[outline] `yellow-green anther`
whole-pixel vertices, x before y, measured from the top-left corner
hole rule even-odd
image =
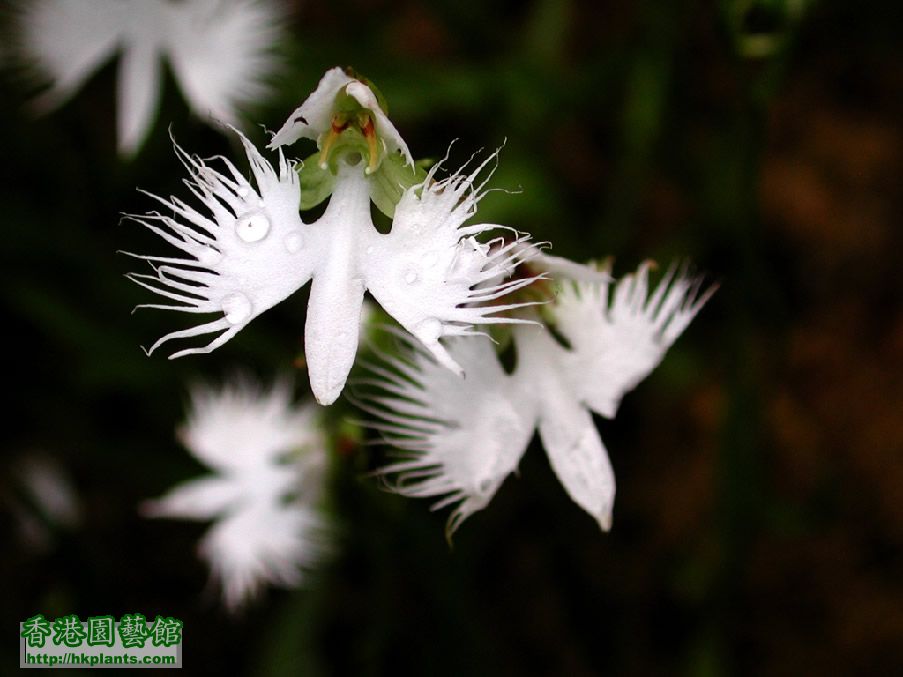
[[[378,142],[375,127],[371,116],[369,112],[365,110],[360,110],[357,116],[359,125],[362,133],[367,142],[368,148],[368,164],[365,172],[369,175],[378,169],[379,161]]]
[[[320,153],[319,166],[323,169],[327,168],[330,151],[341,133],[348,127],[348,123],[347,114],[340,112],[333,117],[330,129],[323,141]]]

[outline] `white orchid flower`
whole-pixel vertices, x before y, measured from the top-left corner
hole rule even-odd
[[[187,254],[189,258],[139,256],[157,265],[153,274],[132,274],[129,278],[177,304],[144,304],[148,307],[221,314],[220,318],[163,336],[149,351],[172,339],[220,332],[207,346],[178,351],[170,357],[209,352],[226,342],[249,322],[312,279],[305,334],[305,349],[312,390],[320,404],[331,404],[342,391],[356,354],[362,301],[366,290],[449,369],[462,371],[439,342],[440,337],[474,334],[474,325],[525,322],[502,314],[527,303],[483,305],[530,283],[532,279],[504,280],[507,273],[533,252],[524,245],[529,236],[516,234],[508,243],[481,244],[474,237],[497,226],[491,224],[463,225],[476,211],[484,185],[473,185],[488,160],[469,174],[456,174],[437,182],[435,165],[422,183],[406,190],[396,208],[391,233],[381,235],[372,223],[370,211],[370,182],[355,154],[345,155],[338,163],[335,186],[325,213],[313,223],[304,223],[298,213],[300,187],[296,172],[279,151],[278,172],[241,133],[236,132],[244,145],[256,187],[225,158],[222,172],[176,147],[178,155],[192,176],[186,183],[205,208],[202,212],[177,198],[155,198],[165,206],[167,214],[154,213],[132,217]]]
[[[326,441],[315,420],[314,406],[292,406],[288,384],[280,381],[267,392],[245,381],[237,381],[218,391],[197,388],[192,391],[192,408],[181,436],[184,445],[198,460],[210,467],[214,474],[179,485],[158,500],[145,502],[141,511],[148,517],[165,517],[215,521],[200,544],[200,554],[207,560],[230,608],[236,608],[254,596],[264,584],[292,586],[300,582],[304,571],[316,565],[328,549],[326,522],[314,506],[320,496],[324,479]]]
[[[442,497],[434,508],[457,504],[447,524],[450,535],[468,515],[485,507],[505,478],[516,468],[537,427],[555,473],[573,500],[596,519],[603,531],[610,529],[615,491],[614,473],[590,412],[612,418],[622,396],[653,370],[715,289],[699,294],[699,282],[680,274],[675,280],[672,270],[648,296],[648,263],[634,274],[626,276],[610,292],[609,270],[568,270],[580,280],[568,280],[555,302],[542,307],[551,314],[557,330],[569,344],[566,348],[543,326],[515,326],[512,332],[518,363],[512,375],[505,374],[491,345],[460,338],[449,344],[448,352],[467,371],[467,381],[454,382],[427,352],[408,343],[401,357],[384,358],[386,364],[369,366],[375,377],[364,381],[385,391],[368,396],[361,405],[377,419],[372,426],[380,431],[388,443],[402,450],[402,458],[380,472],[398,476],[396,490],[406,495]],[[561,270],[570,269],[558,260],[546,261]]]
[[[166,58],[192,111],[202,118],[237,125],[237,109],[267,94],[266,80],[278,66],[272,48],[281,40],[283,12],[278,3],[266,0],[85,0],[32,0],[22,4],[19,20],[19,53],[50,81],[50,87],[37,102],[41,108],[54,108],[69,98],[102,65],[119,51],[117,106],[117,128],[120,153],[133,154],[146,138],[159,105],[162,60]]]

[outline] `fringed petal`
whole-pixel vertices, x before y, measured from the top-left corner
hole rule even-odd
[[[203,325],[206,329],[219,329],[224,333],[205,347],[177,351],[173,356],[210,351],[227,341],[258,315],[284,299],[308,281],[320,257],[318,241],[312,237],[298,215],[300,188],[297,175],[280,152],[278,168],[274,168],[240,132],[233,130],[242,142],[250,164],[256,188],[226,160],[226,174],[175,146],[177,155],[191,175],[186,183],[204,208],[197,209],[176,198],[166,199],[154,196],[173,216],[153,212],[142,216],[131,217],[189,256],[184,259],[167,258],[168,264],[154,269],[154,275],[131,275],[130,279],[159,294],[184,304],[179,310],[200,313],[222,313],[222,319]],[[196,335],[203,332],[186,330],[169,334],[154,346],[170,339]],[[152,262],[156,257],[143,257]]]
[[[288,381],[277,381],[271,388],[263,389],[249,379],[237,378],[219,388],[196,386],[191,389],[191,405],[186,424],[180,431],[180,439],[197,458],[213,468],[238,472],[276,460],[280,456],[294,449],[317,445],[312,408],[293,406],[291,399],[291,389]]]
[[[460,368],[440,343],[439,338],[467,333],[474,325],[524,322],[510,315],[511,311],[531,305],[530,301],[505,304],[496,301],[533,282],[535,277],[505,281],[517,264],[533,255],[534,249],[524,246],[530,237],[513,231],[513,241],[505,242],[500,238],[490,243],[482,244],[473,236],[498,227],[486,224],[463,226],[464,222],[475,214],[484,183],[474,186],[481,171],[495,158],[495,153],[469,174],[457,173],[440,181],[433,180],[438,166],[433,167],[424,183],[407,190],[397,206],[391,232],[385,236],[372,231],[359,255],[368,288],[382,307],[426,347],[442,365],[460,373]]]
[[[264,585],[294,587],[302,582],[304,573],[318,564],[329,550],[327,532],[322,518],[309,506],[293,502],[285,505],[263,504],[237,511],[214,524],[202,541],[199,548],[201,556],[208,561],[214,578],[220,586],[226,606],[234,611],[256,598]]]
[[[403,450],[396,461],[380,470],[381,475],[394,477],[391,488],[401,494],[418,497],[440,497],[433,509],[454,505],[447,527],[449,537],[468,516],[485,507],[506,477],[515,469],[532,436],[534,411],[522,407],[511,391],[509,381],[488,342],[469,339],[449,340],[449,352],[466,370],[467,378],[462,380],[438,364],[426,351],[406,341],[402,343],[400,356],[369,369],[384,385],[382,394],[369,393],[360,405],[372,416],[372,427],[379,430],[387,443]]]
[[[610,294],[609,283],[596,284],[584,282],[566,283],[554,304],[549,307],[557,328],[571,346],[565,368],[573,389],[591,409],[606,417],[613,418],[623,394],[631,390],[660,363],[665,353],[717,288],[713,285],[701,293],[701,283],[672,267],[649,296],[649,264],[643,264],[636,272],[621,279]]]
[[[269,90],[266,80],[278,70],[278,62],[274,49],[283,39],[284,12],[278,3],[255,0],[193,0],[189,2],[164,3],[168,11],[171,29],[164,37],[168,58],[187,101],[197,115],[223,123],[236,124],[238,107],[266,98]]]

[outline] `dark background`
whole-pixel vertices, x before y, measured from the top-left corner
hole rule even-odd
[[[429,513],[428,503],[385,494],[365,474],[383,452],[340,443],[334,457],[334,510],[344,532],[338,555],[299,591],[271,591],[240,617],[225,613],[194,550],[204,525],[139,519],[136,504],[201,471],[174,440],[191,379],[218,381],[237,365],[266,379],[291,366],[301,347],[306,290],[266,314],[213,355],[168,362],[162,355],[146,358],[139,347],[180,325],[181,316],[130,310],[150,296],[121,276],[136,265],[116,250],[151,251],[157,243],[119,215],[153,208],[134,188],[185,194],[166,128],[191,152],[240,156],[227,139],[190,116],[171,77],[164,85],[163,108],[145,147],[131,163],[115,157],[114,66],[107,66],[59,111],[36,119],[26,105],[35,90],[10,67],[0,82],[0,225],[3,229],[0,280],[5,397],[0,495],[3,673],[17,664],[14,624],[32,615],[157,613],[185,620],[184,662],[189,673],[280,674],[590,675],[881,674],[903,669],[903,322],[901,312],[903,52],[899,3],[768,1],[507,2],[307,2],[295,6],[277,95],[250,112],[247,119],[275,130],[331,65],[352,65],[377,83],[415,157],[441,157],[455,137],[454,160],[507,141],[492,185],[520,193],[493,192],[482,202],[480,220],[511,225],[554,243],[554,253],[578,259],[616,255],[615,274],[627,273],[643,260],[687,258],[722,286],[656,372],[625,400],[616,422],[598,421],[619,481],[613,530],[608,535],[567,498],[536,443],[487,510],[466,521],[450,550],[443,538],[444,513]],[[20,467],[35,456],[55,462],[77,490],[81,516],[74,526],[43,519],[41,539],[24,526]],[[343,401],[332,416],[354,416],[352,405]],[[308,397],[305,373],[297,374],[298,395]]]

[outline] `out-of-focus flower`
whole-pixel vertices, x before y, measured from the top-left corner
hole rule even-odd
[[[574,501],[595,518],[603,530],[610,529],[615,491],[614,473],[590,412],[613,418],[622,395],[650,373],[715,289],[700,294],[700,282],[670,272],[649,296],[647,264],[625,277],[610,291],[610,282],[593,280],[609,273],[588,268],[578,281],[567,280],[555,301],[543,307],[566,347],[544,326],[515,326],[512,331],[518,365],[510,376],[504,372],[491,345],[470,339],[456,339],[448,349],[469,375],[465,382],[454,379],[424,351],[407,342],[400,357],[384,357],[385,364],[370,366],[383,393],[369,395],[361,405],[376,418],[373,427],[380,430],[388,443],[402,450],[402,458],[380,471],[399,477],[395,489],[405,495],[443,497],[433,508],[456,504],[447,528],[451,534],[468,515],[485,507],[503,481],[517,466],[537,426],[554,471]]]
[[[48,549],[53,546],[55,539],[61,532],[78,528],[82,520],[83,509],[80,498],[71,478],[57,460],[41,451],[31,451],[14,463],[11,474],[13,490],[4,493],[9,508],[14,517],[26,547],[39,551]]]
[[[187,185],[204,206],[204,213],[176,198],[155,198],[166,207],[166,212],[132,217],[187,254],[190,258],[139,256],[158,265],[152,274],[132,274],[130,279],[178,304],[148,304],[144,306],[196,313],[222,313],[218,319],[163,336],[149,351],[172,339],[220,332],[207,346],[177,351],[171,357],[212,351],[230,339],[251,320],[312,280],[305,333],[305,351],[312,390],[319,403],[331,404],[342,392],[357,349],[362,301],[366,290],[444,365],[460,374],[461,369],[440,343],[441,337],[475,334],[474,325],[525,322],[502,313],[530,303],[484,305],[533,282],[531,278],[505,279],[517,264],[533,255],[535,249],[523,245],[530,237],[516,233],[509,242],[480,243],[475,236],[499,227],[489,224],[463,225],[476,212],[485,182],[477,185],[477,178],[491,158],[471,171],[436,180],[439,163],[421,181],[403,191],[396,206],[390,234],[380,234],[371,220],[372,181],[359,152],[347,152],[337,160],[335,181],[327,208],[318,220],[306,224],[297,213],[302,186],[292,164],[279,152],[278,172],[238,131],[250,164],[256,188],[225,158],[222,172],[176,147],[178,155],[192,176]],[[322,97],[322,83],[311,99]]]
[[[220,584],[227,607],[236,608],[257,594],[263,584],[293,586],[301,582],[303,572],[317,564],[328,550],[328,527],[317,505],[321,497],[326,465],[326,441],[316,419],[315,405],[293,406],[289,385],[282,381],[265,391],[247,381],[237,380],[219,390],[196,388],[192,391],[192,407],[180,436],[186,448],[214,474],[180,484],[161,498],[143,503],[142,512],[149,517],[168,517],[215,521],[199,548]]]
[[[272,48],[281,41],[283,11],[277,3],[269,0],[32,0],[20,3],[18,51],[49,83],[49,88],[37,102],[44,109],[61,105],[104,63],[118,52],[117,130],[120,153],[133,154],[146,138],[159,104],[162,60],[166,58],[190,107],[199,117],[236,125],[238,108],[267,94],[266,80],[279,65]]]

